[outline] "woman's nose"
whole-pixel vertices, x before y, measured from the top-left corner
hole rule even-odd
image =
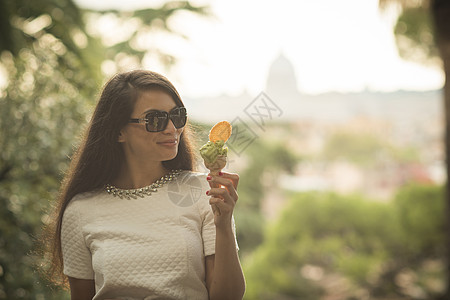
[[[173,123],[171,119],[169,119],[168,123],[164,131],[164,132],[169,133],[171,133],[176,132],[176,128]]]

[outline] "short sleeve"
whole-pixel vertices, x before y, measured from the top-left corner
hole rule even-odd
[[[90,250],[86,245],[82,229],[83,224],[81,219],[81,215],[78,209],[79,203],[76,201],[72,200],[69,204],[64,213],[62,222],[61,241],[64,268],[63,273],[68,276],[81,279],[94,279],[94,272],[92,266],[92,259]]]
[[[201,233],[203,242],[204,255],[206,256],[211,255],[215,253],[215,242],[216,230],[214,221],[214,217],[212,209],[209,203],[209,197],[203,196],[199,199],[198,203],[202,221]]]
[[[204,189],[198,203],[203,222],[202,225],[202,237],[203,241],[204,255],[207,256],[215,254],[215,242],[216,230],[214,220],[214,215],[210,204],[209,203],[209,197],[205,195],[206,190],[211,189],[206,179],[206,174],[200,177],[202,184],[202,189]],[[233,215],[232,220],[232,228],[235,239],[236,249],[239,250],[238,244],[236,238],[236,233],[234,217]]]

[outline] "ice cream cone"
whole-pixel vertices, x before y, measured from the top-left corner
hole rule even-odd
[[[211,130],[209,134],[209,142],[201,147],[200,153],[204,161],[205,166],[209,170],[211,175],[218,176],[222,169],[226,166],[227,162],[227,148],[223,146],[229,138],[232,130],[230,122],[223,121],[216,124]],[[213,203],[212,208],[215,215],[220,215],[220,209]],[[211,188],[217,188],[221,185],[216,183],[211,183]]]
[[[227,163],[227,156],[225,155],[218,155],[216,161],[212,163],[208,162],[205,158],[204,160],[204,163],[206,167],[210,172],[211,175],[215,175],[217,176],[226,165]]]
[[[227,156],[225,155],[218,155],[216,161],[212,163],[209,163],[205,158],[204,161],[205,165],[208,169],[209,170],[211,175],[218,176],[222,169],[226,166],[227,160]],[[220,209],[214,204],[213,203],[212,208],[214,213],[218,215],[220,215]],[[211,183],[211,188],[216,188],[220,187],[220,184],[216,183]]]

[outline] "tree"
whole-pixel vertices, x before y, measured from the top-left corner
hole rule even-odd
[[[97,37],[89,35],[85,27],[84,17],[87,12],[80,9],[70,0],[2,0],[0,6],[0,79],[7,81],[0,89],[0,144],[2,149],[0,158],[0,299],[66,299],[67,294],[49,290],[35,268],[40,259],[33,251],[41,226],[48,221],[47,211],[50,203],[56,198],[60,180],[68,164],[68,158],[77,142],[77,136],[86,123],[100,85],[104,81],[101,68],[106,48]],[[188,2],[178,1],[165,4],[158,8],[135,12],[145,26],[150,26],[152,20],[159,19],[163,24],[179,11],[203,12],[204,8],[191,6]],[[128,42],[120,47],[123,52],[132,51]],[[119,50],[110,46],[111,56]],[[143,54],[147,49],[140,50]]]
[[[141,41],[148,39],[157,33],[163,32],[170,36],[175,36],[187,39],[187,37],[173,30],[170,26],[170,20],[175,17],[179,12],[186,11],[200,15],[205,16],[209,15],[208,7],[202,6],[193,6],[187,1],[169,1],[156,8],[149,8],[133,11],[116,10],[86,11],[87,15],[92,16],[96,19],[105,17],[109,19],[111,24],[115,24],[116,28],[107,29],[109,34],[115,37],[111,40],[107,41],[108,45],[107,49],[103,53],[105,61],[114,63],[116,71],[122,71],[130,69],[130,62],[139,66],[146,56],[156,57],[160,61],[166,66],[170,66],[176,63],[177,58],[170,54],[166,53],[157,45],[147,45]],[[118,40],[114,31],[124,27],[129,30],[125,33]],[[91,32],[96,37],[101,38],[106,33],[101,31]]]
[[[381,7],[394,3],[400,4],[403,10],[397,22],[396,31],[396,35],[409,42],[409,46],[416,53],[421,51],[426,54],[421,57],[435,58],[438,54],[441,59],[445,76],[444,93],[445,120],[445,138],[447,178],[450,178],[450,1],[444,0],[380,0],[379,2]],[[449,182],[447,179],[446,192],[446,210],[445,208],[447,223],[447,275],[448,279],[447,284],[447,293],[443,299],[450,299],[450,187]],[[399,46],[400,49],[408,47],[408,43],[404,43],[405,47]],[[411,52],[399,51],[405,54]]]
[[[310,192],[292,194],[284,210],[276,221],[266,228],[264,243],[245,261],[244,268],[248,283],[246,299],[319,299],[324,296],[328,299],[435,299],[444,293],[442,286],[444,269],[439,267],[446,256],[441,246],[445,237],[444,216],[439,214],[444,205],[443,188],[434,186],[416,186],[403,187],[392,201],[384,203],[369,200],[357,195],[345,196],[329,193]],[[429,218],[430,213],[436,218]]]
[[[1,64],[7,79],[7,87],[0,92],[0,142],[2,149],[0,160],[0,197],[1,209],[0,241],[2,248],[0,263],[4,275],[0,277],[0,294],[9,299],[31,299],[35,296],[48,299],[62,299],[61,293],[49,293],[36,272],[34,263],[39,259],[29,253],[36,245],[34,240],[46,218],[43,214],[44,209],[57,192],[60,173],[65,169],[67,157],[88,111],[88,104],[92,103],[93,97],[101,80],[99,69],[99,61],[93,54],[91,62],[84,60],[85,50],[96,54],[94,41],[83,49],[76,46],[70,33],[74,31],[83,32],[83,24],[81,18],[81,11],[69,1],[2,1],[0,11],[7,16],[2,17],[1,38]]]

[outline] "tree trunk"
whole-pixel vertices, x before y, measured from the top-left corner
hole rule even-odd
[[[447,286],[446,292],[441,299],[450,299],[450,186],[449,182],[450,176],[450,1],[446,0],[435,0],[431,2],[431,11],[433,18],[435,29],[435,38],[442,58],[444,71],[445,75],[444,94],[445,120],[446,125],[445,129],[446,165],[447,172],[446,195],[446,222],[447,227],[446,236],[446,252],[447,263],[446,261],[447,276],[446,280]]]

